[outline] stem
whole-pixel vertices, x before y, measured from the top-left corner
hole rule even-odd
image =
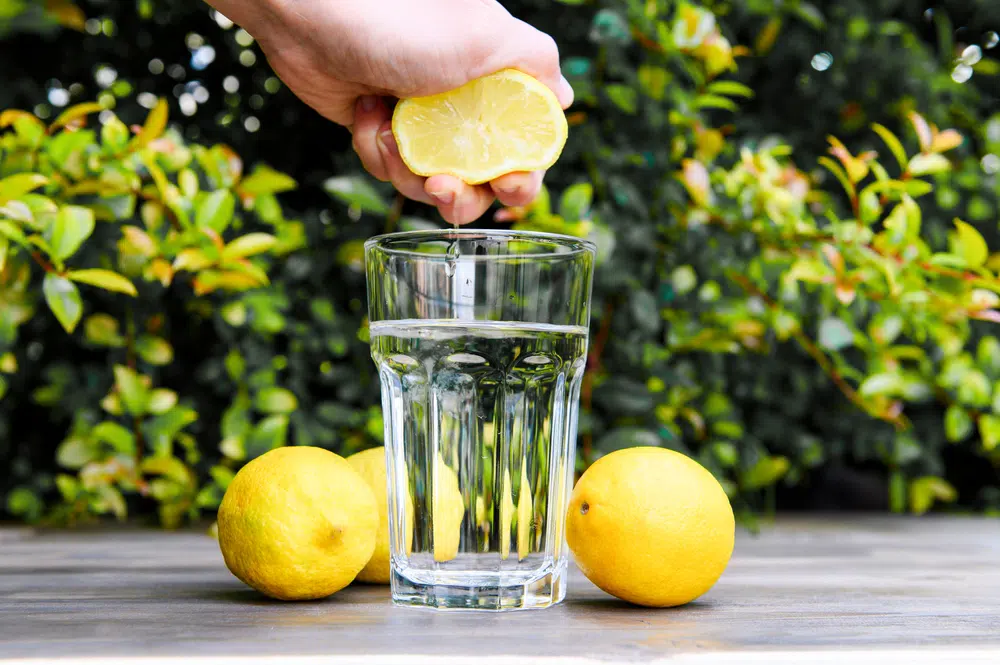
[[[594,381],[596,375],[600,372],[602,364],[602,356],[610,335],[611,324],[614,312],[614,305],[609,301],[605,307],[600,327],[588,354],[587,369],[581,388],[581,400],[584,410],[588,412],[592,410]],[[592,459],[593,437],[592,432],[588,432],[583,435],[582,452],[585,464],[589,465]]]

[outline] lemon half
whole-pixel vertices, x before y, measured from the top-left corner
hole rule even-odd
[[[561,154],[567,138],[568,127],[565,115],[554,93],[538,80],[517,70],[506,69],[474,80],[454,90],[429,96],[404,99],[396,106],[392,121],[392,128],[402,160],[413,173],[423,176],[445,174],[454,176],[469,184],[481,184],[512,172],[544,170],[552,166]]]

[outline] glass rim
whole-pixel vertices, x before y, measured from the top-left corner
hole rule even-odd
[[[528,254],[480,255],[469,254],[458,257],[462,261],[477,260],[493,261],[515,259],[528,259],[538,261],[576,259],[586,254],[596,256],[597,246],[592,241],[569,235],[536,231],[523,231],[508,229],[476,229],[442,228],[392,232],[371,237],[364,244],[366,253],[373,250],[386,255],[414,258],[432,261],[449,261],[448,255],[391,247],[392,243],[409,240],[449,240],[481,236],[485,238],[501,238],[508,242],[520,240],[558,246],[567,250]]]

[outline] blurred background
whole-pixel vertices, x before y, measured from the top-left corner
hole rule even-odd
[[[583,390],[578,470],[609,451],[635,445],[665,446],[693,455],[721,479],[743,521],[779,510],[968,511],[1000,514],[1000,369],[997,195],[1000,190],[1000,12],[994,0],[920,2],[913,0],[520,0],[503,3],[512,13],[555,36],[576,95],[567,149],[548,177],[546,195],[528,209],[492,210],[478,225],[544,230],[590,237],[600,246],[588,376]],[[318,445],[346,455],[382,443],[377,377],[368,350],[362,242],[383,231],[444,226],[435,212],[401,198],[363,173],[345,131],[320,118],[281,86],[251,36],[197,0],[0,0],[0,519],[62,525],[116,517],[172,527],[211,518],[228,482],[244,462],[280,445]]]

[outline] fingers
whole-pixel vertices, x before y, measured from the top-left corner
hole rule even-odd
[[[379,130],[390,117],[388,109],[380,98],[370,95],[360,97],[356,103],[352,133],[353,137],[352,144],[367,171],[380,181],[389,181],[389,173],[377,143],[377,138]]]
[[[436,175],[426,179],[425,190],[437,206],[441,215],[448,223],[462,225],[476,220],[483,215],[493,202],[494,198],[493,192],[488,186],[471,186],[452,176],[444,175]]]
[[[424,190],[425,179],[411,172],[403,162],[399,154],[397,145],[391,130],[391,121],[386,121],[379,127],[376,138],[377,147],[388,176],[394,187],[407,198],[424,203],[434,203],[431,197]]]
[[[507,174],[491,182],[489,186],[503,205],[512,207],[528,205],[536,198],[541,188],[544,172],[539,171],[530,173],[519,172]]]

